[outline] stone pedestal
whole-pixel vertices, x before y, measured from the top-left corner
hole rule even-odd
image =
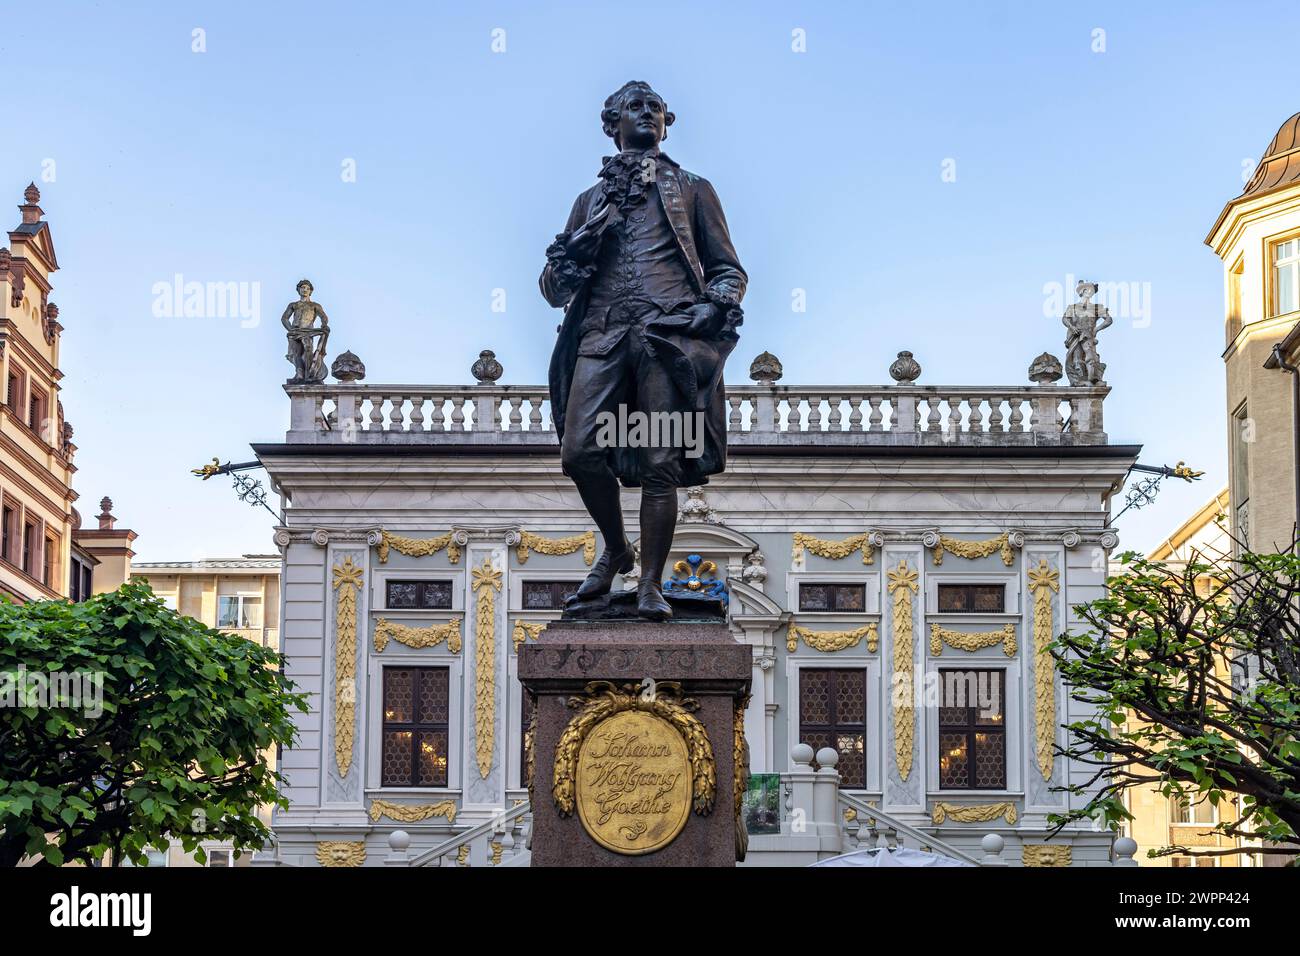
[[[619,620],[561,621],[550,624],[535,643],[520,648],[519,676],[526,692],[534,696],[531,865],[536,866],[734,866],[738,857],[736,780],[743,791],[749,768],[743,741],[743,715],[751,678],[751,647],[736,642],[725,623],[681,622],[660,623]],[[561,770],[557,789],[556,753],[563,737],[572,759]],[[596,832],[610,835],[618,850],[605,845],[589,833],[581,806]],[[701,730],[711,750],[711,762],[702,759]],[[697,812],[707,798],[713,803],[709,813]]]

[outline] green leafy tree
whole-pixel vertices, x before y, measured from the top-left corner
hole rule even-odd
[[[132,583],[79,604],[51,600],[20,605],[0,602],[0,866],[14,866],[26,856],[47,865],[126,858],[143,863],[147,846],[165,848],[172,837],[203,861],[200,840],[229,840],[237,850],[261,847],[270,832],[257,814],[258,806],[288,806],[277,792],[278,775],[270,768],[268,750],[294,741],[293,710],[306,710],[305,699],[280,672],[281,655],[251,642],[207,627],[164,606],[144,583]]]
[[[1069,724],[1071,743],[1062,752],[1097,769],[1089,782],[1065,789],[1090,795],[1086,805],[1052,819],[1059,825],[1091,816],[1113,826],[1130,817],[1122,797],[1130,787],[1155,784],[1166,796],[1223,807],[1236,795],[1239,814],[1223,813],[1214,829],[1225,835],[1275,843],[1295,841],[1300,831],[1300,555],[1243,552],[1238,557],[1207,560],[1198,554],[1185,567],[1167,567],[1128,552],[1121,557],[1126,572],[1109,580],[1108,596],[1075,608],[1087,630],[1060,636],[1051,651],[1074,699],[1096,705],[1096,716]],[[1155,854],[1224,855],[1245,852],[1293,854],[1296,847],[1271,846],[1238,848],[1166,847]]]

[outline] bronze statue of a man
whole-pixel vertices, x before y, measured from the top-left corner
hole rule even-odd
[[[604,160],[598,183],[577,197],[564,230],[549,248],[539,285],[547,302],[566,311],[548,373],[553,417],[560,439],[563,470],[573,481],[603,537],[604,551],[573,599],[583,601],[609,593],[615,575],[631,570],[635,556],[624,530],[618,483],[640,488],[641,574],[636,598],[639,616],[664,621],[672,612],[662,593],[662,575],[677,520],[677,488],[701,484],[725,467],[727,421],[722,368],[736,341],[747,277],[734,251],[719,199],[708,181],[684,170],[658,148],[675,117],[646,82],[630,82],[606,99],[601,115],[604,132],[612,138],[620,153]],[[672,421],[675,440],[663,441],[609,424],[634,420]]]

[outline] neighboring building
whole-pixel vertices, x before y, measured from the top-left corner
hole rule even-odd
[[[132,567],[132,579],[146,581],[167,606],[208,626],[241,636],[269,648],[279,650],[280,576],[280,560],[278,556],[249,554],[235,559],[206,559],[190,562],[137,562]]]
[[[1297,376],[1282,369],[1273,357],[1274,346],[1281,344],[1284,363],[1295,367],[1300,359],[1300,116],[1299,112],[1285,122],[1274,137],[1243,193],[1226,204],[1205,241],[1224,263],[1225,348],[1232,526],[1234,537],[1254,550],[1288,550],[1294,538],[1300,489],[1297,472]]]
[[[71,427],[64,419],[59,362],[61,330],[58,307],[50,300],[52,274],[59,268],[49,225],[43,219],[39,191],[33,182],[24,192],[20,223],[8,233],[9,247],[0,247],[0,371],[4,385],[4,403],[0,407],[0,593],[18,602],[56,598],[84,599],[92,593],[115,588],[127,579],[134,531],[114,531],[110,514],[106,534],[81,531],[72,482],[75,469]]]
[[[1103,596],[1106,556],[1118,541],[1109,524],[1111,496],[1121,487],[1139,449],[1109,443],[1101,419],[1106,387],[1058,386],[1060,361],[1045,355],[1034,363],[1036,385],[942,387],[912,384],[906,367],[891,386],[781,386],[776,358],[763,354],[749,369],[756,384],[729,387],[729,463],[706,487],[684,490],[669,567],[682,579],[694,555],[703,584],[726,594],[728,622],[736,640],[753,646],[753,693],[744,721],[753,774],[775,774],[801,800],[792,748],[802,743],[839,750],[840,802],[808,837],[792,826],[785,802],[781,835],[751,837],[749,865],[801,863],[851,847],[850,833],[866,818],[978,856],[982,837],[996,832],[1014,865],[1109,865],[1113,834],[1080,823],[1053,835],[1049,815],[1087,800],[1059,788],[1087,782],[1093,770],[1052,754],[1066,724],[1093,712],[1069,696],[1042,648],[1074,620],[1071,607]],[[287,675],[311,697],[311,711],[298,718],[300,741],[281,760],[290,808],[273,816],[277,843],[258,859],[287,865],[486,865],[527,860],[520,834],[530,799],[524,782],[526,702],[516,675],[517,649],[558,616],[563,598],[586,574],[599,546],[573,484],[562,474],[544,386],[374,386],[352,383],[288,386],[292,423],[283,443],[253,446],[287,505],[275,539],[283,554],[283,642]],[[995,691],[987,709],[959,704],[948,692],[966,680]],[[630,493],[623,510],[632,523],[638,511]]]
[[[1234,804],[1224,801],[1217,808],[1207,800],[1191,800],[1166,797],[1155,784],[1129,788],[1125,793],[1126,804],[1133,817],[1125,826],[1126,834],[1138,843],[1137,861],[1144,866],[1169,867],[1195,866],[1206,867],[1232,867],[1253,865],[1250,857],[1236,856],[1191,858],[1185,854],[1149,859],[1146,851],[1174,845],[1209,848],[1224,848],[1240,845],[1239,841],[1208,833],[1208,828],[1220,821],[1220,814],[1231,814],[1234,820],[1237,812]],[[1186,521],[1147,556],[1150,561],[1164,563],[1172,572],[1180,572],[1191,562],[1210,564],[1233,554],[1233,543],[1228,532],[1230,501],[1229,489],[1225,488]],[[1197,593],[1209,594],[1214,583],[1207,575],[1197,579]],[[1229,680],[1229,664],[1224,660],[1220,676],[1225,681]],[[1112,565],[1112,574],[1124,574],[1123,565]]]
[[[143,562],[132,565],[132,579],[146,582],[167,606],[208,626],[240,636],[272,649],[279,649],[280,579],[280,560],[278,556],[249,554],[236,559],[207,559],[190,562]],[[207,856],[207,866],[248,866],[251,862],[251,853],[236,858],[229,844],[214,840],[202,844]],[[198,866],[197,861],[184,850],[178,840],[174,841],[168,850],[149,850],[149,866]],[[270,767],[276,768],[275,753],[269,753]],[[268,808],[259,813],[269,823],[270,812]]]

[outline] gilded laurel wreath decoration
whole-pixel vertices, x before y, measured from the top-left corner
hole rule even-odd
[[[485,557],[483,565],[472,569],[472,590],[476,593],[475,670],[476,694],[475,710],[476,756],[481,777],[486,778],[491,770],[494,746],[495,710],[495,594],[501,590],[502,574],[493,568],[490,558]]]
[[[938,535],[938,543],[933,546],[933,564],[937,566],[942,564],[945,551],[965,559],[978,559],[998,552],[1005,566],[1011,567],[1014,562],[1014,551],[1010,541],[1010,532],[1005,532],[997,537],[980,541],[967,541],[943,535]]]
[[[543,621],[535,622],[516,620],[513,625],[512,636],[514,651],[518,652],[520,647],[529,639],[536,641],[539,635],[546,629],[548,622]]]
[[[333,568],[333,588],[337,591],[335,618],[335,747],[336,765],[341,776],[347,777],[353,754],[356,689],[357,606],[356,597],[363,583],[363,571],[348,554],[342,563]]]
[[[902,560],[895,570],[888,572],[888,590],[893,596],[892,632],[893,636],[893,665],[898,685],[894,698],[894,736],[896,763],[900,778],[906,782],[912,768],[914,744],[915,698],[913,646],[913,597],[919,590],[917,571],[909,568],[906,560]]]
[[[1038,568],[1028,571],[1029,588],[1034,598],[1033,622],[1034,636],[1035,721],[1037,763],[1044,780],[1050,780],[1053,773],[1055,733],[1055,673],[1054,660],[1048,648],[1053,639],[1053,592],[1059,592],[1059,573],[1049,567],[1045,559],[1040,559]]]
[[[866,636],[868,652],[874,653],[878,647],[878,625],[873,622],[853,630],[841,631],[815,631],[791,623],[787,627],[787,650],[792,653],[796,650],[799,639],[815,650],[832,653],[856,646]]]
[[[445,817],[449,823],[454,823],[457,812],[455,801],[446,800],[430,804],[407,805],[384,800],[372,800],[369,809],[369,817],[372,822],[376,822],[382,817],[405,823],[417,822],[437,816]]]
[[[387,563],[390,548],[410,557],[422,557],[432,555],[446,549],[449,562],[455,564],[459,562],[461,552],[460,547],[454,540],[455,530],[433,538],[422,539],[400,536],[381,529],[381,540],[377,546],[377,555],[381,563]]]
[[[640,711],[653,714],[666,721],[680,733],[685,741],[692,773],[692,806],[698,816],[708,815],[713,809],[716,793],[716,768],[712,747],[702,722],[693,713],[699,706],[695,699],[681,697],[680,683],[659,681],[653,694],[643,694],[638,684],[624,684],[621,689],[606,680],[587,683],[583,696],[570,697],[567,706],[578,711],[570,720],[561,735],[555,751],[553,794],[556,807],[561,816],[572,816],[576,805],[576,782],[579,752],[585,739],[592,729],[609,717],[625,711]]]
[[[1002,816],[1008,825],[1014,825],[1017,819],[1017,811],[1014,803],[1006,802],[984,805],[971,805],[955,804],[941,801],[934,804],[931,811],[932,823],[939,826],[949,818],[955,821],[965,823],[988,822]]]
[[[550,556],[558,556],[571,554],[582,548],[585,563],[590,567],[594,562],[596,549],[594,532],[589,530],[577,535],[561,538],[546,538],[532,532],[521,530],[516,548],[516,555],[519,565],[526,563],[532,550]]]
[[[998,630],[982,632],[961,632],[948,629],[936,624],[931,624],[930,652],[932,656],[941,656],[944,644],[959,650],[974,651],[1001,644],[1007,657],[1014,657],[1017,651],[1017,641],[1014,623],[1008,623]]]
[[[871,541],[872,532],[867,531],[840,541],[835,541],[819,538],[805,532],[796,531],[793,536],[792,559],[797,562],[802,558],[805,549],[815,555],[833,560],[840,560],[857,551],[862,553],[862,564],[873,564],[874,547]]]
[[[457,655],[462,649],[461,621],[457,620],[421,628],[409,626],[381,618],[376,623],[373,641],[376,652],[383,652],[391,640],[412,648],[427,648],[446,642],[449,650]]]

